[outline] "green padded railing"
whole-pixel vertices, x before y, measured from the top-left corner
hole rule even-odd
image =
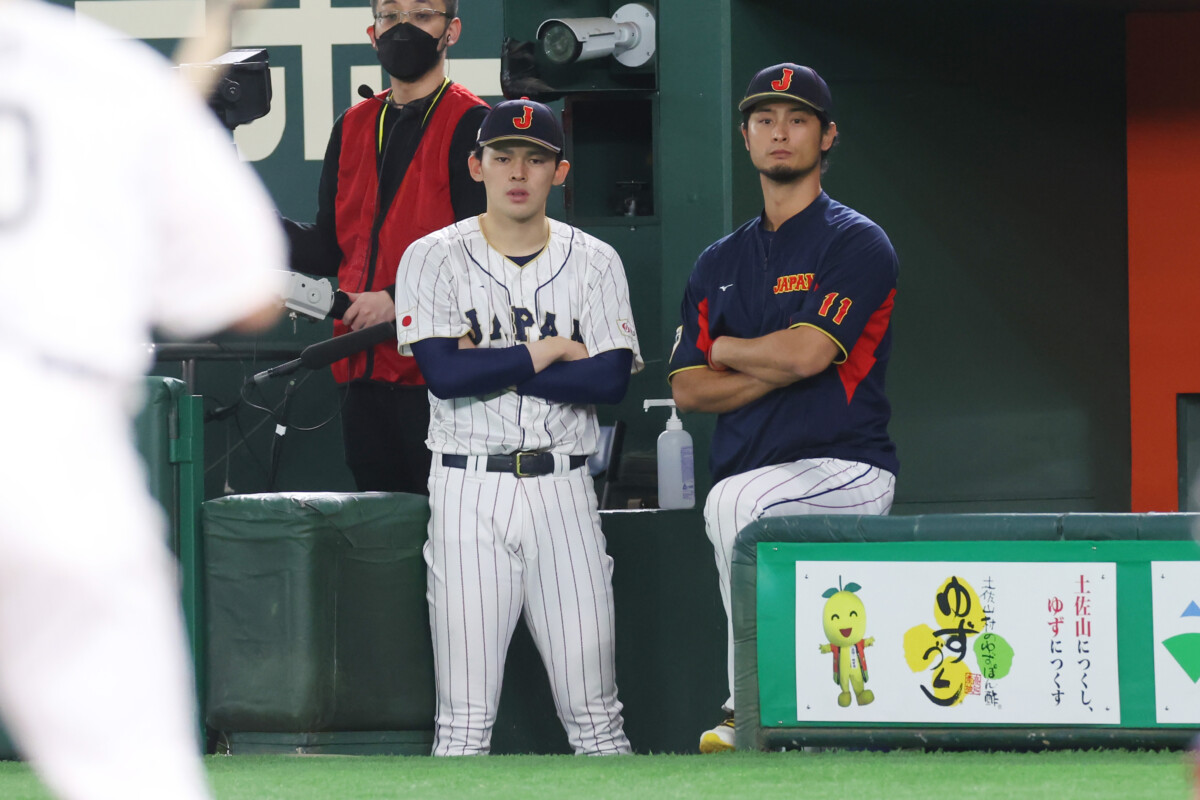
[[[411,735],[354,741],[374,752],[429,752],[435,701],[426,591],[426,569],[422,553],[429,516],[427,497],[395,493],[282,493],[225,497],[205,502],[202,513],[207,569],[206,611],[208,654],[206,722],[244,753],[270,744],[332,747],[349,746],[335,737],[288,739],[264,734],[327,734],[339,732],[407,732]]]
[[[735,669],[736,739],[739,749],[769,749],[792,746],[951,746],[1031,748],[1105,746],[1185,746],[1200,724],[1159,724],[1156,720],[1153,632],[1147,622],[1152,596],[1149,562],[1200,561],[1200,549],[1191,536],[1200,516],[1195,514],[982,514],[879,517],[825,516],[767,518],[741,530],[734,549],[732,575]],[[800,719],[796,698],[796,568],[796,561],[877,562],[1099,562],[1116,564],[1116,648],[1119,671],[1120,725],[1045,725],[829,721]],[[868,654],[874,671],[879,659]]]
[[[177,379],[152,376],[146,378],[146,401],[134,424],[136,443],[145,463],[149,492],[162,506],[168,522],[167,537],[172,550],[180,559],[182,602],[187,629],[187,638],[192,651],[198,686],[202,688],[205,662],[202,617],[203,555],[198,534],[200,505],[203,499],[203,413],[202,398],[187,394],[185,383]]]

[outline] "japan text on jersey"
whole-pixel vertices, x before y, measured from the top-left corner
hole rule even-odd
[[[548,336],[566,336],[584,344],[590,356],[619,348],[632,350],[634,373],[643,367],[631,311],[628,287],[620,258],[610,246],[566,224],[550,219],[546,249],[521,266],[490,246],[476,218],[470,218],[419,240],[406,253],[399,272],[404,279],[397,289],[398,316],[398,338],[402,351],[412,342],[431,337],[456,338],[467,336],[478,347],[508,347]],[[519,450],[545,450],[571,455],[590,454],[595,448],[600,430],[592,406],[557,403],[508,391],[482,398],[431,399],[431,423],[428,443],[432,452],[453,454],[510,453]]]

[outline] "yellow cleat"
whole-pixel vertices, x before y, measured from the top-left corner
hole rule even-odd
[[[700,752],[706,754],[733,751],[735,747],[734,741],[734,718],[731,713],[725,720],[714,728],[705,732],[700,739],[699,748]]]

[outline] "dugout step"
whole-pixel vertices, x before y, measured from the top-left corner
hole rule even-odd
[[[432,752],[433,731],[366,731],[362,732],[285,733],[232,733],[222,737],[218,743],[218,753],[232,755],[428,755]]]

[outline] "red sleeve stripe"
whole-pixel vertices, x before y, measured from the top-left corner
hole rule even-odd
[[[882,304],[871,316],[859,337],[846,361],[838,366],[838,373],[844,387],[849,405],[857,388],[876,363],[875,353],[880,342],[887,331],[894,306],[895,289],[893,289]]]
[[[710,353],[712,346],[712,341],[709,334],[708,311],[708,299],[704,298],[698,305],[698,332],[696,344],[697,349],[704,353],[707,359]]]

